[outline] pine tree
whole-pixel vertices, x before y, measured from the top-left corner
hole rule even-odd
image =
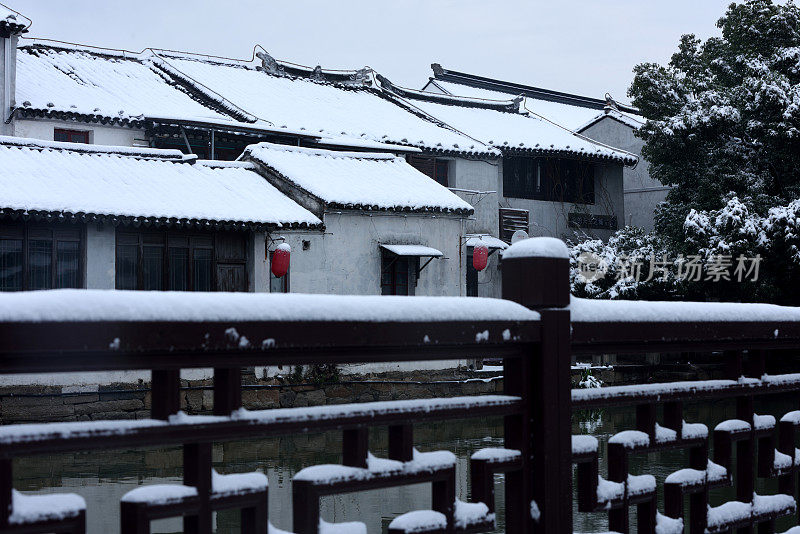
[[[649,161],[651,175],[665,184],[673,186],[664,205],[657,211],[657,230],[675,252],[689,252],[693,245],[685,239],[684,224],[691,210],[702,211],[720,210],[735,196],[753,214],[765,216],[770,207],[787,204],[800,197],[800,9],[791,1],[784,5],[775,4],[770,0],[749,0],[740,4],[732,4],[718,23],[722,35],[702,42],[693,35],[684,35],[667,66],[644,62],[634,68],[635,76],[629,94],[648,121],[639,134],[645,141],[643,156]]]

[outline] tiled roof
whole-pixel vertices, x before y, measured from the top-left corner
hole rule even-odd
[[[393,87],[406,99],[418,108],[457,129],[505,152],[521,152],[545,155],[571,155],[596,159],[617,161],[627,164],[634,164],[637,160],[635,155],[594,141],[576,133],[546,118],[532,113],[523,107],[520,100],[494,100],[489,107],[472,97],[468,98],[430,93]],[[512,110],[516,107],[517,111],[500,111],[504,109]]]
[[[176,150],[144,149],[61,143],[0,136],[0,212],[12,217],[55,218],[178,225],[242,228],[321,226],[322,222],[310,212],[285,196],[254,170],[253,164],[243,163],[201,162]]]
[[[466,214],[474,212],[472,206],[447,189],[409,165],[403,158],[388,154],[371,154],[360,152],[343,152],[297,147],[267,143],[248,146],[242,158],[253,161],[266,167],[267,171],[321,200],[329,206],[348,209],[386,210],[428,212],[452,212]]]

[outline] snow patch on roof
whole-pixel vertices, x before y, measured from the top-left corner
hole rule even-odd
[[[494,150],[468,137],[438,125],[403,108],[378,89],[348,84],[336,84],[304,77],[278,76],[265,72],[252,62],[214,61],[185,56],[161,54],[172,70],[226,98],[254,116],[271,122],[277,127],[285,127],[327,137],[361,139],[375,142],[414,146],[433,150],[482,154],[493,154]]]
[[[251,159],[267,167],[285,179],[329,204],[344,208],[455,212],[471,213],[473,208],[459,197],[410,165],[402,158],[391,154],[344,152],[296,147],[269,143],[261,143],[247,147],[243,155],[244,159]]]
[[[556,119],[548,117],[543,118],[524,110],[518,113],[496,110],[471,104],[463,98],[442,96],[416,96],[409,90],[403,90],[404,95],[413,106],[442,121],[448,125],[489,145],[504,150],[531,151],[545,154],[556,153],[565,153],[632,163],[636,162],[636,157],[630,153],[601,144],[574,133],[570,128],[562,126]],[[593,110],[592,117],[598,112]],[[433,97],[437,101],[430,101]]]
[[[183,118],[225,120],[230,118],[201,103],[155,68],[151,52],[136,54],[94,50],[89,48],[35,45],[19,47],[17,57],[17,83],[15,99],[18,107],[39,110],[46,113],[55,111],[110,118],[116,121],[128,122],[141,120],[146,116],[179,116]]]

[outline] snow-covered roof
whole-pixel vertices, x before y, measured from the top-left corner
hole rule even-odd
[[[637,130],[643,126],[646,120],[643,116],[635,114],[622,112],[616,109],[608,107],[586,123],[576,129],[577,132],[582,132],[598,122],[606,118],[617,121],[633,129]]]
[[[513,100],[477,103],[472,99],[453,96],[435,95],[426,92],[390,86],[416,107],[457,129],[505,152],[510,151],[532,153],[546,155],[574,155],[592,158],[618,161],[628,164],[633,164],[638,160],[635,155],[591,140],[547,119],[528,112],[523,109],[516,111],[506,111],[513,108]]]
[[[73,144],[4,137],[0,138],[0,213],[38,217],[58,217],[125,222],[148,220],[155,223],[186,224],[205,226],[253,227],[276,226],[302,227],[321,226],[322,222],[310,212],[287,197],[256,172],[252,164],[241,163],[197,162],[195,156],[185,156],[177,150],[164,150]]]
[[[171,72],[176,72],[195,85],[199,85],[220,94],[257,118],[269,121],[278,127],[284,127],[326,137],[349,138],[417,147],[435,151],[482,154],[494,153],[492,149],[466,136],[439,126],[407,109],[384,91],[371,85],[371,77],[361,81],[332,82],[311,73],[307,76],[271,73],[263,67],[261,60],[251,61],[225,60],[159,51],[159,56],[169,65]]]
[[[596,117],[603,110],[558,102],[549,101],[528,96],[524,96],[524,108],[572,130],[576,130],[580,127]],[[425,90],[430,91],[434,88],[430,85],[434,84],[449,94],[493,101],[501,101],[511,99],[515,94],[508,92],[501,92],[479,87],[474,87],[443,80],[433,79],[426,85]]]
[[[472,213],[474,208],[459,197],[410,165],[403,158],[388,154],[374,153],[342,152],[266,143],[248,146],[241,158],[263,164],[269,173],[312,195],[331,207],[350,209],[360,209]]]
[[[371,71],[332,71],[305,68],[287,63],[280,63],[280,72],[271,72],[259,58],[248,62],[150,49],[137,53],[39,41],[34,41],[18,49],[16,103],[22,115],[65,117],[142,126],[150,119],[163,123],[181,119],[206,122],[218,127],[242,128],[244,123],[265,132],[327,139],[326,143],[344,147],[371,144],[370,149],[397,146],[422,148],[430,151],[479,155],[499,155],[494,149],[431,120],[374,84]]]
[[[524,96],[523,108],[577,132],[581,131],[592,123],[605,117],[603,113],[609,102],[606,100],[489,78],[481,76],[443,69],[440,65],[433,64],[434,75],[423,87],[424,91],[476,98],[492,101],[505,100],[520,95]],[[613,110],[621,116],[617,120],[635,129],[644,122],[643,118],[635,113],[635,109],[627,105],[614,103],[617,108]]]
[[[87,48],[33,45],[19,47],[17,55],[16,105],[24,112],[52,116],[59,113],[92,118],[101,118],[105,121],[140,125],[146,116],[178,116],[189,119],[227,120],[231,117],[199,101],[184,88],[172,81],[149,60],[146,54],[129,54],[110,51],[100,51]]]
[[[385,249],[398,256],[438,257],[442,257],[444,254],[437,249],[423,245],[413,244],[380,244],[381,248]]]

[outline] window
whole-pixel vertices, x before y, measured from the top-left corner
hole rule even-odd
[[[467,247],[467,256],[466,279],[466,296],[478,297],[478,272],[473,265],[473,257],[474,247]]]
[[[444,159],[432,158],[417,156],[408,156],[407,161],[409,164],[424,174],[435,180],[443,186],[448,187],[449,183],[449,161]]]
[[[507,243],[510,243],[513,235],[517,230],[529,231],[529,214],[528,210],[505,208],[499,208],[499,224],[500,222],[499,234],[500,238]]]
[[[290,293],[289,284],[289,280],[290,272],[288,271],[284,276],[279,278],[274,275],[270,269],[269,275],[270,283],[270,293]],[[272,263],[273,258],[274,254],[274,251],[270,251],[269,254],[270,266]],[[302,242],[306,244],[306,241]]]
[[[195,234],[162,231],[144,232],[118,231],[116,241],[116,288],[132,290],[211,291],[247,291],[246,262],[246,234],[217,233]]]
[[[594,165],[578,160],[508,156],[503,158],[503,176],[504,196],[509,197],[562,202],[594,204]]]
[[[54,131],[54,141],[58,141],[89,144],[90,142],[89,137],[90,131],[69,130],[56,128]]]
[[[384,252],[382,256],[381,285],[381,291],[382,295],[413,295],[416,282],[416,272],[419,262],[419,258],[415,256],[399,256]]]
[[[83,233],[82,229],[69,226],[39,226],[23,224],[0,223],[0,291],[11,291],[83,287],[82,239]]]

